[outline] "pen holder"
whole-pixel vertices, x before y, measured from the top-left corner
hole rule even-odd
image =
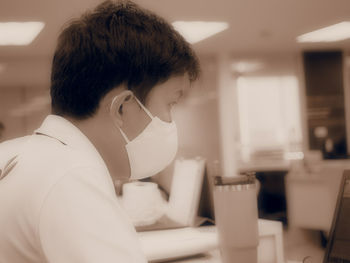
[[[214,202],[215,220],[218,232],[219,243],[222,261],[224,263],[257,263],[257,248],[259,240],[258,233],[258,229],[257,190],[255,180],[255,176],[249,175],[250,176],[226,177],[217,176],[214,180]]]

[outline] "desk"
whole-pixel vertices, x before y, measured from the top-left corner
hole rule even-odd
[[[209,253],[202,254],[195,256],[182,259],[174,260],[170,261],[166,261],[166,263],[222,263],[221,259],[220,252],[219,250],[215,250],[211,251],[207,252]],[[271,260],[265,261],[267,260],[260,260],[257,262],[262,263],[273,263],[278,262],[280,261]]]
[[[182,255],[190,255],[187,250],[191,244],[185,239],[179,242],[174,242],[180,240],[174,238],[165,232],[160,231],[152,233],[152,231],[139,233],[141,244],[146,255],[149,260],[154,260],[154,262],[166,262],[164,258],[174,257]],[[258,223],[259,227],[259,238],[258,255],[259,263],[284,263],[283,244],[283,231],[281,222],[259,219]],[[205,235],[200,238],[196,243],[204,242],[206,245],[205,237],[210,237],[207,245],[204,250],[198,250],[198,253],[204,251],[204,253],[200,255],[174,260],[168,260],[167,263],[221,263],[220,254],[218,248],[218,244],[215,227],[208,231],[204,231]]]

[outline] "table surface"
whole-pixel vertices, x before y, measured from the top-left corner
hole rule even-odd
[[[272,238],[276,246],[277,247],[273,248],[280,252],[281,248],[276,245],[282,245],[282,241],[277,238],[282,238],[282,224],[281,222],[259,219],[258,223],[259,225],[259,234],[260,238],[265,238],[265,243],[264,252],[268,247],[265,246],[268,245],[267,241]],[[178,263],[222,263],[219,249],[214,248],[211,250],[206,251],[208,252],[203,252],[202,254],[165,261],[159,261],[157,262]],[[150,244],[155,241],[149,240],[149,237],[154,237],[152,232],[141,232],[140,235],[141,239],[140,240],[144,243]],[[279,255],[276,251],[276,257],[283,257],[283,254]],[[158,258],[160,257],[154,257],[154,255],[150,258]],[[152,254],[151,251],[147,254]],[[216,229],[211,227],[210,227],[210,229]],[[147,251],[147,246],[145,248]]]

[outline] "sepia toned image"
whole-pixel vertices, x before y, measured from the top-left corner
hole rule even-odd
[[[107,263],[111,262],[132,263],[156,262],[181,263],[323,263],[350,262],[350,0],[308,0],[304,1],[258,0],[179,1],[161,0],[35,0],[1,0],[0,5],[0,263]]]

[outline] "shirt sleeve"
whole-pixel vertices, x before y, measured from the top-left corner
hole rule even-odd
[[[111,194],[102,178],[95,173],[99,172],[91,168],[79,168],[71,171],[62,178],[56,183],[47,196],[43,204],[40,214],[38,233],[45,260],[49,263],[71,263],[75,262],[84,263],[97,262],[112,263],[140,263],[147,262],[141,249],[138,237],[133,227],[118,202],[116,195]]]

